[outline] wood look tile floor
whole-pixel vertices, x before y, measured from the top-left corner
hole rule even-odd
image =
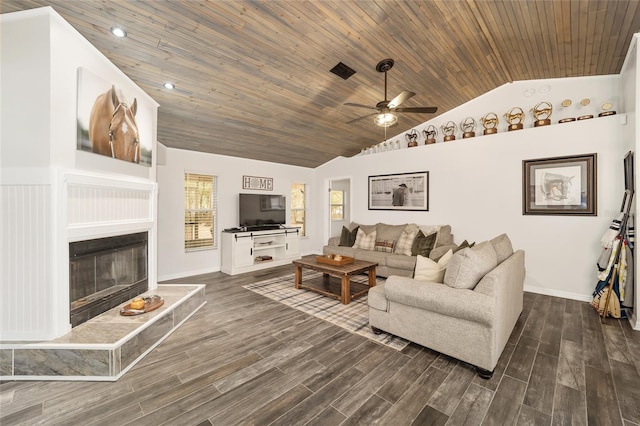
[[[255,424],[264,425],[527,425],[640,425],[640,332],[632,330],[626,320],[601,319],[589,304],[526,292],[524,310],[491,380],[479,379],[471,366],[412,343],[400,353],[242,288],[244,284],[294,271],[291,265],[232,277],[218,273],[171,281],[175,283],[205,283],[208,304],[117,382],[4,382],[0,384],[0,425],[211,425]]]

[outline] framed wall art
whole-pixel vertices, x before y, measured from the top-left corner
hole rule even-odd
[[[580,155],[539,159],[523,160],[523,215],[566,215],[597,216],[597,194],[596,179],[597,153]]]
[[[242,179],[242,188],[245,189],[262,190],[273,191],[273,178],[264,177],[248,176],[244,175]]]
[[[404,210],[429,211],[429,172],[420,172],[369,176],[368,181],[368,206],[369,210]]]
[[[153,112],[143,98],[139,99],[141,94],[128,87],[125,81],[108,81],[81,67],[78,70],[77,117],[77,149],[82,151],[91,152],[113,158],[146,166],[152,166],[152,140]]]

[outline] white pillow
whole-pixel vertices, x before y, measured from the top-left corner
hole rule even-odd
[[[453,255],[453,251],[450,249],[436,262],[430,258],[419,255],[417,256],[416,265],[414,273],[414,279],[421,281],[426,281],[438,283],[444,283],[444,277],[447,265]]]
[[[355,242],[352,248],[358,248],[368,250],[374,250],[376,238],[376,231],[372,231],[368,236],[360,227],[357,233]]]

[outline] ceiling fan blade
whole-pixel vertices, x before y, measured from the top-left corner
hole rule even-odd
[[[437,111],[437,107],[408,107],[404,108],[397,108],[393,109],[393,111],[403,113],[434,113]]]
[[[372,109],[376,110],[378,108],[370,106],[356,103],[345,103],[342,105],[349,106],[363,108]]]
[[[389,102],[388,107],[390,108],[394,108],[398,106],[410,98],[416,95],[415,94],[414,92],[407,91],[405,90]]]
[[[379,113],[375,113],[371,114],[353,119],[349,121],[345,122],[345,124],[349,124],[368,118],[376,115]]]

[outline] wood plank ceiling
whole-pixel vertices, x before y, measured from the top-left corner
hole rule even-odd
[[[417,94],[401,106],[438,106],[438,115],[505,83],[518,80],[613,74],[620,72],[632,35],[640,30],[640,2],[636,0],[482,0],[406,1],[378,0],[348,1],[244,1],[2,0],[0,12],[5,13],[42,6],[51,6],[161,105],[158,118],[158,142],[171,147],[308,167],[315,167],[340,155],[351,156],[384,139],[384,130],[367,118],[348,125],[344,123],[372,111],[344,106],[345,101],[373,106],[384,98],[384,76],[374,68],[383,58],[393,58],[396,64],[388,74],[389,99],[407,89]],[[398,127],[389,128],[389,136],[400,134],[434,117],[430,114],[400,114]],[[340,61],[357,72],[346,81],[328,71]],[[129,37],[118,40],[108,33],[112,25],[122,25]],[[160,85],[166,81],[175,82],[177,89],[169,92]]]

